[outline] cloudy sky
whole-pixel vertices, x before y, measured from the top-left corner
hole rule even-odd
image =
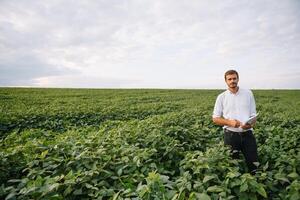
[[[0,0],[0,86],[65,87],[120,88],[225,88],[223,77],[224,72],[228,69],[237,69],[240,74],[240,86],[250,88],[300,88],[300,0],[294,0],[277,1],[271,0],[219,0],[189,0],[185,1],[165,0],[97,0],[93,1],[59,0],[40,1],[36,0]]]

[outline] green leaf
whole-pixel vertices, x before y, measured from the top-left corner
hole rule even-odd
[[[287,178],[283,177],[278,177],[275,179],[285,182],[290,183],[290,182]]]
[[[291,172],[293,173],[288,174],[288,177],[295,179],[299,176],[296,172]]]
[[[63,192],[64,196],[66,196],[72,192],[72,188],[73,187],[69,186],[64,190],[64,194]]]
[[[14,199],[15,199],[15,197],[16,193],[14,192],[10,193],[10,194],[6,196],[5,200]]]
[[[212,176],[208,176],[210,175],[206,176],[203,178],[203,183],[205,183],[209,181],[210,180],[214,179],[216,177]]]
[[[89,189],[94,187],[94,186],[88,183],[85,183],[86,188],[88,188]]]
[[[121,191],[117,192],[119,193],[114,194],[113,199],[111,200],[117,200],[119,195]]]
[[[245,193],[241,193],[238,198],[240,200],[251,200],[253,199],[249,198],[249,194]]]
[[[274,178],[281,181],[290,183],[290,181],[286,178],[284,174],[278,173],[276,174],[275,174]]]
[[[268,161],[264,166],[263,169],[263,171],[266,171],[268,169],[269,165]]]
[[[215,185],[213,186],[211,186],[207,188],[207,191],[210,192],[215,192],[216,193],[224,191],[223,190],[223,188],[219,186]]]
[[[247,183],[243,183],[240,187],[240,192],[244,192],[248,190],[248,184]]]
[[[110,178],[114,180],[118,180],[120,178],[116,176],[111,176]]]
[[[81,188],[76,190],[72,193],[75,195],[81,195],[82,193],[82,189]]]
[[[117,172],[118,176],[121,176],[123,172],[123,168],[120,168]]]
[[[174,200],[178,199],[179,194],[175,194],[171,200]]]
[[[299,200],[300,196],[298,191],[296,191],[290,196],[290,200]]]
[[[48,153],[48,150],[46,150],[42,152],[40,156],[43,160],[44,159]]]
[[[143,197],[145,194],[149,192],[149,188],[145,185],[139,185],[137,189],[138,192],[140,197]]]
[[[196,196],[199,198],[197,199],[202,200],[211,200],[211,199],[207,194],[203,193],[200,194]]]
[[[262,185],[259,185],[257,188],[257,192],[262,196],[265,198],[267,198],[267,195],[265,190]]]
[[[240,176],[240,173],[238,172],[228,172],[226,176],[226,177],[231,178],[232,178]]]
[[[22,181],[21,179],[11,179],[7,181],[10,183],[18,183]]]
[[[239,179],[235,179],[231,181],[230,182],[230,187],[233,188],[234,187],[242,185],[241,184],[241,180]]]
[[[59,187],[59,183],[55,183],[51,185],[47,185],[46,188],[47,193],[48,192],[51,192],[52,191],[58,187]]]

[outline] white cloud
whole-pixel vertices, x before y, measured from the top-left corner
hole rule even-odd
[[[33,79],[33,85],[37,87],[58,87],[79,88],[112,88],[135,88],[140,84],[141,80],[134,80],[118,79],[110,77],[93,76],[77,75],[62,75],[60,76],[53,76],[41,77]]]
[[[124,1],[21,1],[12,0],[0,2],[0,59],[1,85],[20,85],[20,81],[15,77],[4,74],[21,74],[25,71],[29,71],[26,76],[21,76],[23,85],[55,86],[64,87],[80,87],[79,83],[87,87],[124,87],[217,88],[224,87],[223,78],[224,71],[230,66],[235,66],[244,76],[243,84],[248,87],[266,87],[264,81],[266,76],[270,77],[268,87],[273,88],[285,87],[294,88],[299,88],[300,77],[298,64],[300,60],[298,54],[300,47],[299,3],[295,0],[275,2],[270,0],[258,1],[143,1],[136,0]],[[284,79],[278,75],[284,73],[287,69],[296,72],[292,82],[286,83]],[[255,83],[248,74],[255,76]],[[74,80],[80,80],[75,84]]]

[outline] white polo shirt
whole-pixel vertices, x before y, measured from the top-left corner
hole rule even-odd
[[[256,115],[256,109],[255,100],[253,94],[250,90],[246,89],[243,89],[239,88],[236,94],[233,93],[229,90],[228,89],[222,93],[218,95],[217,99],[216,100],[213,113],[213,117],[222,117],[226,119],[235,119],[240,121],[244,124],[247,120],[250,117]],[[225,128],[232,131],[239,132],[243,132],[247,130],[245,130],[239,127],[239,128],[225,126],[222,128]]]

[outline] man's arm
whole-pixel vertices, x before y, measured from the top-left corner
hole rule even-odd
[[[241,122],[237,120],[233,120],[225,119],[222,117],[213,117],[213,122],[218,125],[222,126],[226,125],[224,126],[228,126],[237,128],[241,126],[242,124]]]

